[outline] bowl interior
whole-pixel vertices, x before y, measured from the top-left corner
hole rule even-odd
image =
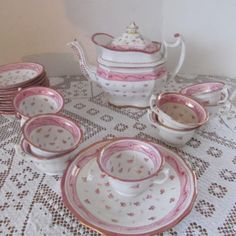
[[[151,175],[155,174],[162,164],[162,159],[159,152],[152,146],[142,142],[132,140],[123,140],[117,141],[112,143],[103,149],[101,153],[100,160],[100,164],[105,172],[110,176],[123,180],[137,180],[149,177]]]
[[[194,96],[206,94],[210,93],[223,89],[224,85],[223,83],[219,83],[216,82],[212,83],[203,83],[192,85],[189,86],[181,90],[181,93],[190,96]]]
[[[53,152],[60,152],[69,150],[77,146],[81,139],[82,134],[78,126],[71,121],[63,117],[57,116],[53,116],[47,115],[49,116],[39,116],[32,119],[28,121],[23,129],[23,133],[25,138],[29,143],[38,148],[46,151]]]
[[[158,102],[158,107],[165,113],[174,120],[180,123],[185,124],[197,124],[205,121],[207,116],[205,111],[204,109],[199,103],[192,99],[182,95],[178,94],[167,94],[160,98]]]
[[[17,111],[21,114],[25,116],[30,117],[35,116],[40,114],[55,113],[59,112],[62,109],[63,105],[63,99],[61,95],[57,92],[54,90],[44,87],[34,87],[32,88],[26,89],[19,92],[14,99],[14,106],[16,110]]]

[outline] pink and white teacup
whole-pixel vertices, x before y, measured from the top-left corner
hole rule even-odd
[[[82,130],[78,125],[68,118],[60,115],[46,114],[44,115],[40,115],[33,117],[26,121],[22,129],[23,137],[28,143],[33,154],[40,156],[47,157],[51,157],[72,151],[76,149],[79,145],[82,139]]]
[[[222,104],[223,104],[228,100],[229,94],[228,88],[227,88],[223,82],[204,82],[206,83],[202,83],[190,85],[180,90],[180,94],[186,95],[192,97],[201,103],[205,106],[216,106]]]
[[[143,141],[131,138],[122,138],[112,142],[104,146],[97,160],[98,165],[101,171],[107,175],[109,183],[113,187],[115,191],[124,196],[133,197],[140,194],[146,190],[152,184],[162,184],[168,179],[169,175],[169,169],[166,167],[164,167],[164,159],[162,155],[159,150],[148,143]]]
[[[160,123],[170,128],[182,130],[190,129],[198,127],[202,125],[208,121],[208,115],[205,109],[200,103],[193,99],[187,96],[174,92],[165,92],[167,93],[162,93],[157,97],[153,94],[150,100],[150,109],[158,115],[158,119]]]
[[[67,167],[70,160],[74,158],[78,152],[76,148],[74,151],[54,156],[49,158],[47,157],[40,156],[33,154],[27,141],[23,139],[22,141],[21,139],[21,149],[24,153],[26,160],[31,160],[39,170],[47,174],[48,175],[62,175],[64,171]]]
[[[17,118],[21,118],[21,127],[26,121],[26,120],[34,116],[41,114],[55,114],[59,113],[62,109],[64,104],[64,101],[62,95],[55,90],[47,87],[43,87],[40,86],[36,87],[30,87],[19,91],[16,95],[13,100],[13,105]]]

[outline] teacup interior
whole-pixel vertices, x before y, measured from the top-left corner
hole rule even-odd
[[[48,96],[44,95],[32,95],[34,96],[29,96],[25,98],[22,101],[19,106],[19,109],[21,113],[27,116],[34,116],[40,114],[53,113],[57,112],[58,108],[58,105],[56,101],[52,98]]]
[[[31,142],[40,148],[47,149],[45,150],[52,151],[61,151],[67,149],[68,149],[74,145],[74,139],[72,133],[65,129],[65,128],[54,125],[46,125],[35,129],[31,132],[30,137]]]
[[[151,175],[156,171],[155,166],[153,160],[144,153],[138,151],[130,150],[126,150],[118,152],[112,154],[109,159],[106,163],[106,169],[109,174],[118,178],[125,180],[133,180],[145,178]]]
[[[187,106],[185,105],[172,102],[166,102],[159,108],[175,120],[181,123],[197,123],[198,121],[198,117],[196,113],[191,109]]]

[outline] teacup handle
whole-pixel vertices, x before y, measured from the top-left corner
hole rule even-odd
[[[169,177],[170,173],[170,169],[166,167],[158,173],[159,176],[160,173],[164,175],[164,177],[160,179],[159,178],[158,176],[157,179],[154,180],[153,183],[158,184],[163,184]]]
[[[31,156],[23,151],[22,147],[23,143],[23,142],[27,142],[23,137],[20,142],[20,144],[15,144],[14,148],[15,148],[16,155],[26,159],[27,160],[33,160]]]
[[[151,124],[157,128],[158,128],[158,127],[155,122],[152,116],[153,112],[154,111],[148,110],[147,113],[148,119]]]
[[[221,93],[224,95],[224,99],[218,102],[217,105],[223,104],[228,100],[229,96],[229,90],[226,86],[222,91]]]
[[[152,95],[149,101],[149,103],[151,111],[152,111],[158,115],[160,111],[159,110],[155,104],[156,100],[156,96],[154,95]]]
[[[15,116],[17,119],[21,119],[21,115],[17,112],[15,112]]]

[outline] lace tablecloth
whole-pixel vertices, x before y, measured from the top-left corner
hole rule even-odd
[[[222,107],[216,116],[210,119],[209,123],[198,130],[193,138],[182,148],[171,148],[190,163],[197,176],[198,182],[198,196],[192,211],[187,217],[176,226],[163,234],[172,236],[195,235],[201,236],[210,235],[236,235],[236,106],[235,99],[232,95],[227,107]],[[34,164],[17,155],[14,146],[20,142],[20,122],[12,116],[0,116],[0,225],[0,235],[77,235],[99,235],[96,232],[83,226],[67,209],[63,204],[60,192],[60,176],[48,176],[37,170]],[[104,139],[123,136],[130,136],[143,138],[167,146],[157,138],[156,131],[148,122],[145,110],[126,108],[121,109],[108,105],[106,94],[102,92],[100,87],[86,80],[83,76],[79,77],[66,76],[58,78],[51,78],[52,87],[56,88],[65,96],[65,105],[63,113],[80,122],[85,131],[84,140],[81,149],[97,141]],[[236,81],[228,78],[204,76],[178,76],[175,80],[168,83],[165,90],[176,91],[189,83],[213,80],[224,81],[230,88],[231,92],[235,91]]]

